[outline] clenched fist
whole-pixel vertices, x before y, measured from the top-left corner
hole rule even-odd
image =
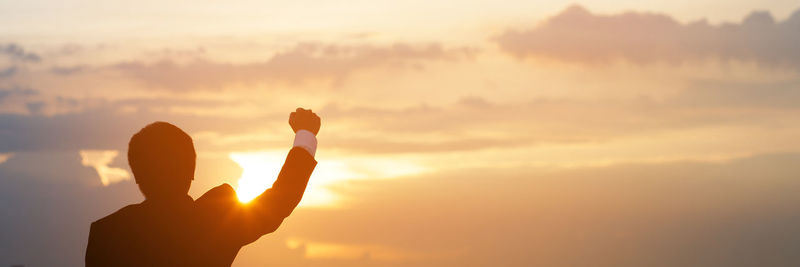
[[[307,130],[311,132],[316,136],[320,128],[321,122],[319,117],[309,109],[297,108],[297,110],[291,113],[289,117],[289,123],[291,127],[295,133],[300,130]]]

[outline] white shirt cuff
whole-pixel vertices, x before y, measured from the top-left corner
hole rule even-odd
[[[316,152],[317,144],[317,140],[314,134],[307,130],[297,130],[295,137],[293,147],[300,147],[304,149],[309,152],[312,157],[314,157]]]

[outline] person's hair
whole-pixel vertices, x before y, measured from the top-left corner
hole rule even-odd
[[[171,198],[185,196],[194,177],[196,155],[191,137],[179,128],[169,123],[159,121],[149,124],[131,137],[128,147],[128,161],[136,182],[146,198]]]

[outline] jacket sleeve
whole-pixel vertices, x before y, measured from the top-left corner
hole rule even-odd
[[[273,183],[272,187],[253,200],[250,207],[260,225],[260,229],[261,235],[275,231],[282,222],[284,218],[288,217],[299,203],[303,195],[310,177],[317,163],[313,156],[305,149],[298,147],[294,147],[290,151],[276,181]]]

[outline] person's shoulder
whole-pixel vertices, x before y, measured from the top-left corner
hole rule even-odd
[[[232,186],[226,183],[223,184],[218,186],[211,189],[201,196],[198,200],[200,200],[206,198],[223,198],[228,199],[232,197],[236,198],[236,193]]]
[[[124,207],[111,214],[93,222],[91,225],[91,229],[99,229],[111,227],[118,224],[122,222],[127,222],[131,216],[135,216],[141,204],[133,204]]]
[[[212,188],[195,201],[195,206],[202,215],[215,217],[224,214],[228,214],[240,205],[235,190],[228,184],[222,184],[222,185]]]
[[[238,201],[236,193],[232,186],[226,183],[221,185],[213,188],[208,191],[195,201],[195,203],[200,205],[213,203],[228,202],[234,202]]]

